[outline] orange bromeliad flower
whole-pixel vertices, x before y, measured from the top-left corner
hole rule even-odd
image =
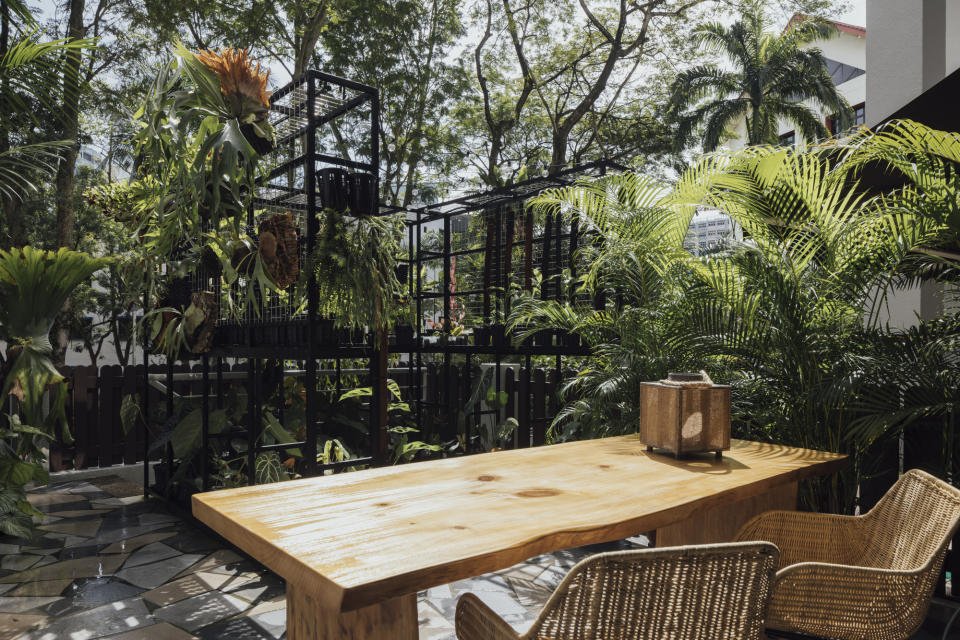
[[[270,93],[266,89],[270,69],[262,72],[260,64],[253,66],[247,49],[227,47],[215,52],[209,49],[196,54],[198,59],[217,76],[221,83],[221,91],[230,101],[232,106],[239,111],[235,115],[239,117],[252,113],[258,114],[265,113],[270,105]]]

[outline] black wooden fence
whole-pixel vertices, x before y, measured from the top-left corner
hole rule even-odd
[[[58,437],[50,446],[50,471],[131,464],[142,461],[146,434],[142,420],[128,434],[123,432],[120,414],[123,397],[132,393],[141,398],[144,382],[143,365],[122,366],[108,365],[100,367],[86,366],[65,367],[60,369],[69,381],[67,412],[73,443]],[[494,409],[472,408],[470,417],[476,425],[483,413],[497,412],[497,420],[514,417],[518,421],[517,447],[544,445],[548,428],[559,407],[557,392],[559,377],[556,369],[525,368],[518,365],[504,365],[501,380],[489,383],[507,395],[504,406]],[[449,436],[456,434],[458,412],[462,411],[474,390],[475,368],[432,363],[424,367],[419,389],[425,410],[421,413],[422,433]],[[412,376],[405,366],[391,369],[390,377],[396,379],[409,399],[417,394],[416,373]],[[176,381],[173,390],[183,395],[200,393],[200,381]],[[164,396],[158,389],[151,389],[150,406],[163,406]],[[200,365],[187,366],[179,364],[174,367],[174,373],[200,372]],[[150,373],[166,373],[165,365],[150,365]],[[225,370],[243,370],[243,364],[238,364]],[[211,379],[211,393],[215,392],[215,381]]]

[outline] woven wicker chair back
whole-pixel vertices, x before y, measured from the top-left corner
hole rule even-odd
[[[904,474],[865,517],[861,530],[863,538],[851,548],[860,550],[859,556],[852,564],[877,568],[910,571],[923,567],[928,561],[946,548],[960,521],[960,491],[927,473],[917,470],[912,470]]]
[[[758,640],[762,638],[763,618],[779,554],[775,546],[765,543],[750,543],[602,554],[588,559],[576,566],[558,588],[527,637],[539,639],[642,640]]]

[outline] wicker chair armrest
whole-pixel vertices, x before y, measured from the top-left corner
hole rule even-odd
[[[767,628],[810,635],[851,640],[868,640],[906,638],[913,634],[925,618],[936,576],[930,563],[922,569],[913,571],[900,571],[824,563],[807,562],[786,567],[776,574],[767,619]]]
[[[455,629],[458,640],[519,640],[520,636],[495,612],[472,593],[465,593],[460,598],[457,605],[455,616]]]
[[[840,564],[853,564],[857,533],[862,525],[862,518],[858,517],[782,510],[761,513],[746,523],[735,537],[735,541],[769,541],[780,549],[780,568],[804,562],[822,562]]]

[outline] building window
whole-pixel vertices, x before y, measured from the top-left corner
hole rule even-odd
[[[831,59],[825,58],[827,70],[830,74],[833,80],[835,85],[839,85],[847,81],[864,74],[865,70]]]
[[[853,120],[851,126],[864,125],[865,123],[865,103],[860,103],[852,107],[853,113]],[[840,132],[838,119],[835,115],[827,118],[827,127],[831,135],[836,135]]]
[[[779,144],[782,146],[793,146],[796,140],[795,131],[791,131],[784,134],[779,135]]]

